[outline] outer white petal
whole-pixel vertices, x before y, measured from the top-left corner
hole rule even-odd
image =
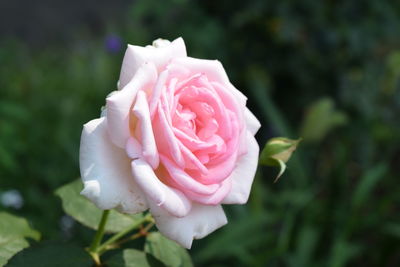
[[[142,64],[146,62],[150,62],[154,63],[157,68],[159,72],[165,67],[172,58],[182,57],[186,57],[186,50],[184,42],[182,38],[178,38],[166,46],[165,41],[163,45],[159,46],[155,43],[157,47],[153,46],[147,46],[145,47],[129,45],[127,49],[124,57],[120,75],[119,88],[123,88],[127,84],[128,84],[139,68]]]
[[[217,60],[210,60],[193,58],[189,57],[183,58],[177,58],[172,61],[177,65],[180,65],[185,67],[191,71],[191,73],[204,73],[209,80],[213,81],[218,82],[229,90],[230,93],[234,95],[237,100],[242,106],[246,106],[247,97],[233,86],[230,82],[228,77],[221,63]]]
[[[240,157],[236,167],[232,173],[229,178],[232,179],[232,188],[229,194],[225,198],[221,204],[243,204],[247,202],[250,192],[252,183],[257,169],[259,153],[259,148],[258,144],[253,135],[249,132],[247,132],[247,142],[248,147],[247,150],[248,152]]]
[[[113,143],[121,148],[125,148],[126,142],[130,136],[129,121],[129,116],[137,94],[140,89],[152,89],[157,79],[157,71],[153,63],[146,63],[141,66],[134,77],[121,91],[117,91],[110,95],[106,100],[106,110],[107,108],[106,116],[109,124],[108,130]]]
[[[80,162],[81,176],[84,183],[84,190],[80,193],[93,202],[101,209],[107,209],[118,208],[120,211],[128,213],[136,213],[141,212],[147,209],[146,201],[138,187],[135,183],[130,170],[130,160],[127,156],[124,150],[117,147],[110,141],[107,129],[107,123],[106,118],[102,117],[91,121],[84,125],[81,138],[80,153]]]
[[[255,135],[260,128],[261,126],[260,122],[258,120],[252,112],[246,107],[245,109],[245,113],[244,113],[247,126],[247,130],[253,135]]]
[[[190,213],[186,216],[182,218],[179,218],[172,216],[153,203],[149,202],[150,211],[154,218],[158,229],[162,234],[186,248],[190,249],[193,241],[193,239],[200,239],[204,237],[227,223],[227,219],[221,205],[212,206],[208,205],[193,204]]]
[[[182,217],[186,216],[191,209],[191,203],[184,194],[179,191],[168,186],[161,182],[154,172],[151,166],[146,161],[141,158],[133,160],[131,164],[133,177],[146,196],[149,202],[154,202],[158,206],[173,216]]]

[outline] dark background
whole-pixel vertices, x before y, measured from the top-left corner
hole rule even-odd
[[[197,266],[400,266],[400,185],[398,181],[400,169],[400,5],[393,1],[354,1],[310,0],[296,1],[176,0],[98,1],[92,0],[70,1],[52,0],[40,1],[2,0],[0,4],[0,197],[0,208],[27,218],[46,240],[73,240],[86,247],[94,233],[64,215],[59,199],[53,194],[54,189],[79,177],[78,154],[82,124],[98,116],[106,95],[115,88],[126,43],[145,45],[158,38],[173,39],[180,36],[184,37],[189,56],[221,60],[233,84],[249,97],[249,106],[263,123],[257,137],[261,147],[272,136],[303,137],[303,141],[288,165],[288,170],[277,184],[272,183],[278,170],[265,167],[259,168],[249,203],[244,206],[225,207],[231,223],[206,238],[195,242],[191,254]],[[5,196],[22,196],[23,205],[10,204]]]

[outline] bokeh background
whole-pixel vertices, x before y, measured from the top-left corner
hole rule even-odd
[[[260,166],[248,205],[225,207],[230,223],[207,238],[195,242],[191,253],[195,266],[400,266],[400,43],[400,5],[395,1],[305,0],[301,1],[171,0],[102,1],[88,0],[75,1],[47,0],[38,1],[6,0],[0,2],[0,208],[27,218],[33,226],[42,233],[45,240],[72,240],[83,247],[90,243],[93,232],[75,222],[63,213],[60,200],[52,193],[56,188],[79,177],[78,155],[81,130],[84,123],[98,116],[106,95],[115,89],[126,44],[146,45],[156,38],[173,39],[180,36],[184,37],[189,55],[200,58],[219,59],[223,64],[233,84],[248,96],[248,104],[263,124],[257,138],[261,147],[270,137],[281,136],[304,139],[288,165],[288,170],[277,184],[272,182],[278,170]]]

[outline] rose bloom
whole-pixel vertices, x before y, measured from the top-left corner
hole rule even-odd
[[[190,249],[193,239],[200,239],[228,222],[220,204],[243,204],[247,202],[258,161],[259,147],[254,137],[260,126],[259,120],[246,108],[246,97],[231,84],[221,63],[215,60],[206,60],[187,57],[183,39],[179,38],[171,42],[159,39],[153,42],[152,46],[143,47],[128,45],[123,61],[118,89],[107,97],[105,108],[100,118],[92,120],[84,125],[80,147],[80,165],[84,188],[81,194],[93,202],[101,209],[116,209],[125,213],[137,213],[149,210],[155,220],[157,227],[161,233],[185,247]]]

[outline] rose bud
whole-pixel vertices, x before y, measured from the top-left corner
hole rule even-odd
[[[266,144],[260,155],[260,164],[268,166],[276,166],[280,167],[280,171],[274,181],[277,182],[284,172],[286,168],[286,163],[290,158],[292,154],[296,149],[301,139],[295,140],[290,139],[282,137],[277,137],[275,138],[271,138]]]

